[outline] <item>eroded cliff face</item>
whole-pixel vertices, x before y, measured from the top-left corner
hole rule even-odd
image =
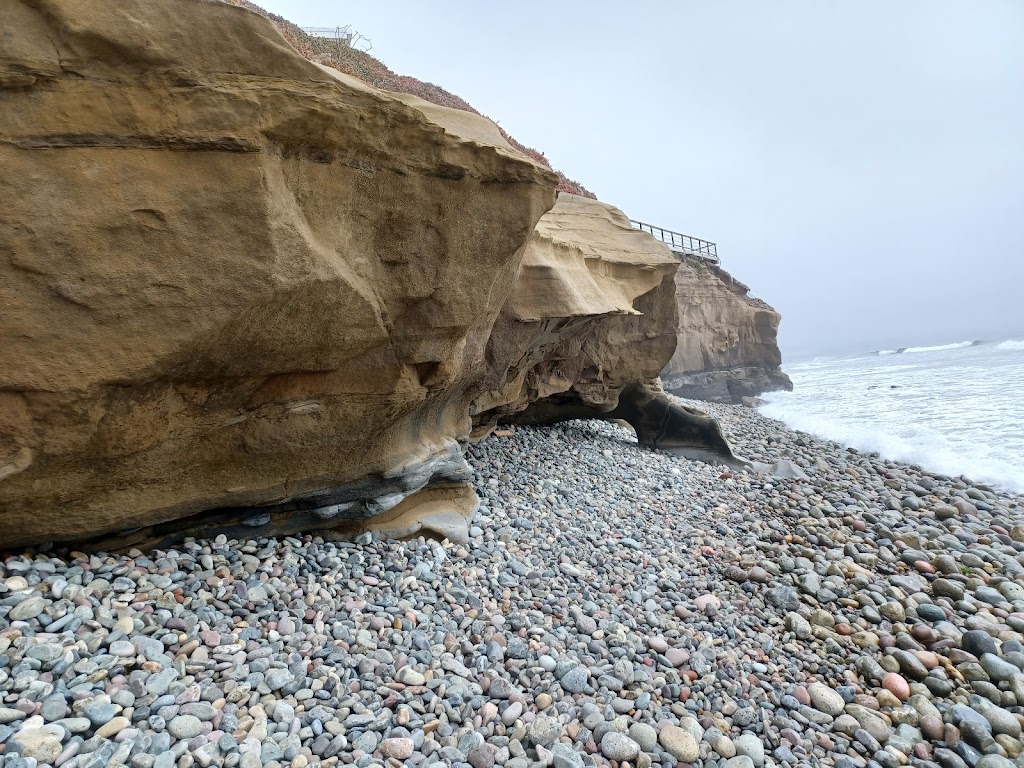
[[[485,343],[514,281],[522,250],[538,219],[554,202],[555,175],[491,137],[492,123],[464,112],[449,116],[462,132],[446,130],[442,107],[427,110],[305,61],[259,15],[237,7],[202,0],[0,1],[0,243],[0,509],[4,510],[0,546],[85,537],[179,520],[173,530],[214,520],[265,530],[245,509],[282,502],[292,529],[386,514],[427,485],[465,486],[469,474],[456,441],[469,432],[468,406],[479,387]]]
[[[556,176],[510,146],[494,123],[474,114],[383,91],[299,56],[263,17],[233,5],[202,0],[0,0],[0,270],[0,546],[102,538],[104,547],[158,546],[190,534],[273,535],[325,527],[342,533],[377,527],[408,534],[426,526],[446,533],[478,504],[459,442],[501,418],[547,421],[573,417],[627,418],[645,443],[732,458],[714,420],[674,405],[655,379],[675,346],[674,259],[649,237],[631,231],[620,211],[568,197],[554,209]]]
[[[781,356],[776,337],[781,316],[764,302],[749,295],[748,289],[723,270],[698,259],[685,258],[675,276],[675,292],[678,309],[678,341],[674,353],[662,373],[665,389],[682,397],[726,403],[739,402],[767,391],[792,389],[790,379],[780,370]]]
[[[528,244],[511,297],[499,315],[487,349],[489,389],[473,402],[478,435],[498,422],[542,424],[577,418],[622,419],[634,426],[641,444],[677,451],[699,458],[735,462],[715,420],[679,405],[663,394],[658,375],[675,350],[677,319],[674,278],[679,262],[666,246],[646,233],[634,231],[623,212],[605,203],[561,192],[553,209],[542,217]]]

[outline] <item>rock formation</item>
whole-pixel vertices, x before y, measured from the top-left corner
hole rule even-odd
[[[493,124],[477,115],[378,90],[299,56],[264,18],[239,7],[203,0],[95,0],[0,0],[0,274],[0,512],[0,547],[118,534],[117,546],[155,544],[193,530],[281,534],[325,525],[345,531],[392,518],[405,532],[417,528],[416,504],[444,530],[446,511],[472,512],[476,502],[458,441],[470,435],[470,413],[527,417],[563,398],[606,417],[631,417],[648,445],[691,445],[730,455],[714,423],[672,406],[653,381],[674,347],[670,260],[648,244],[644,262],[616,243],[639,235],[618,231],[603,241],[575,234],[576,253],[565,259],[559,211],[534,235],[536,224],[555,201],[556,175],[510,147]]]
[[[455,439],[468,430],[468,411],[489,330],[512,286],[523,245],[554,198],[555,176],[498,140],[487,142],[494,125],[469,113],[447,110],[470,138],[447,131],[427,111],[301,59],[262,17],[240,8],[202,0],[77,2],[2,0],[5,34],[0,41],[0,333],[0,509],[4,511],[3,545],[66,539],[156,524],[222,507],[235,509],[284,502],[354,520],[387,511],[429,483],[466,483],[467,472]]]
[[[657,377],[676,345],[675,273],[679,262],[666,246],[649,235],[632,229],[624,213],[604,203],[561,192],[554,208],[541,219],[528,244],[511,297],[498,318],[487,349],[491,388],[474,402],[478,430],[498,422],[542,424],[577,418],[597,418],[628,421],[636,431],[641,445],[675,450],[696,457],[733,463],[735,459],[714,420],[674,402],[663,393]]]
[[[223,0],[236,5],[241,5],[265,16],[294,48],[307,59],[345,73],[382,90],[413,95],[433,104],[481,115],[474,107],[458,96],[433,83],[425,82],[409,75],[399,75],[369,53],[338,39],[308,34],[299,26],[277,15],[269,13],[258,5],[247,0]],[[497,125],[497,133],[514,148],[544,167],[552,168],[558,177],[557,189],[595,199],[595,195],[580,184],[553,168],[544,154],[521,143]]]
[[[674,354],[662,373],[665,389],[681,397],[727,403],[737,403],[767,391],[793,389],[788,376],[780,370],[781,356],[776,337],[781,316],[764,302],[749,295],[748,288],[719,267],[697,258],[687,257],[682,262],[674,280],[678,309],[678,342]]]

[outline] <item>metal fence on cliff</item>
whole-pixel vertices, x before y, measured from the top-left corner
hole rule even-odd
[[[632,227],[637,230],[647,232],[665,244],[674,252],[678,254],[694,256],[705,260],[717,265],[720,264],[716,243],[669,230],[635,220],[630,220]]]
[[[372,49],[372,41],[352,29],[351,25],[332,27],[301,27],[302,31],[311,36],[337,41],[347,46],[365,51]]]

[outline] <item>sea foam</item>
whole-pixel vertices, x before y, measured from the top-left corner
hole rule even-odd
[[[794,392],[767,393],[761,412],[794,428],[890,459],[916,464],[929,471],[995,485],[1010,491],[1024,493],[1024,413],[1017,402],[1024,389],[1024,356],[1005,352],[1024,349],[1024,340],[1007,340],[1000,343],[978,345],[971,342],[905,349],[932,352],[928,354],[870,355],[816,360],[785,367],[794,382]]]
[[[886,355],[910,353],[936,352],[957,349],[979,345],[981,341],[963,341],[949,344],[929,346],[907,347],[888,350],[881,350],[876,353],[879,355]]]

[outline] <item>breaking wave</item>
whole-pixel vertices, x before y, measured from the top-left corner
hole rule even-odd
[[[881,350],[876,353],[879,355],[886,355],[910,353],[935,352],[962,348],[974,346],[984,343],[978,339],[973,341],[965,341],[941,345],[912,347],[907,347],[889,350]]]
[[[791,405],[786,394],[772,394],[764,396],[772,399],[759,409],[764,415],[781,420],[793,428],[864,451],[877,452],[883,457],[913,464],[950,476],[963,475],[977,482],[992,483],[1012,492],[1024,493],[1024,469],[1011,450],[999,445],[989,446],[945,434],[934,428],[901,425],[893,429],[887,429],[883,419],[860,423],[819,413],[809,413]]]
[[[889,356],[864,355],[858,358],[836,358],[785,366],[794,383],[794,391],[765,394],[761,412],[795,428],[888,458],[912,463],[949,476],[965,475],[976,482],[989,483],[1013,492],[1024,493],[1024,413],[1018,403],[1024,386],[1024,338],[975,345],[970,342],[917,349],[938,353]]]

